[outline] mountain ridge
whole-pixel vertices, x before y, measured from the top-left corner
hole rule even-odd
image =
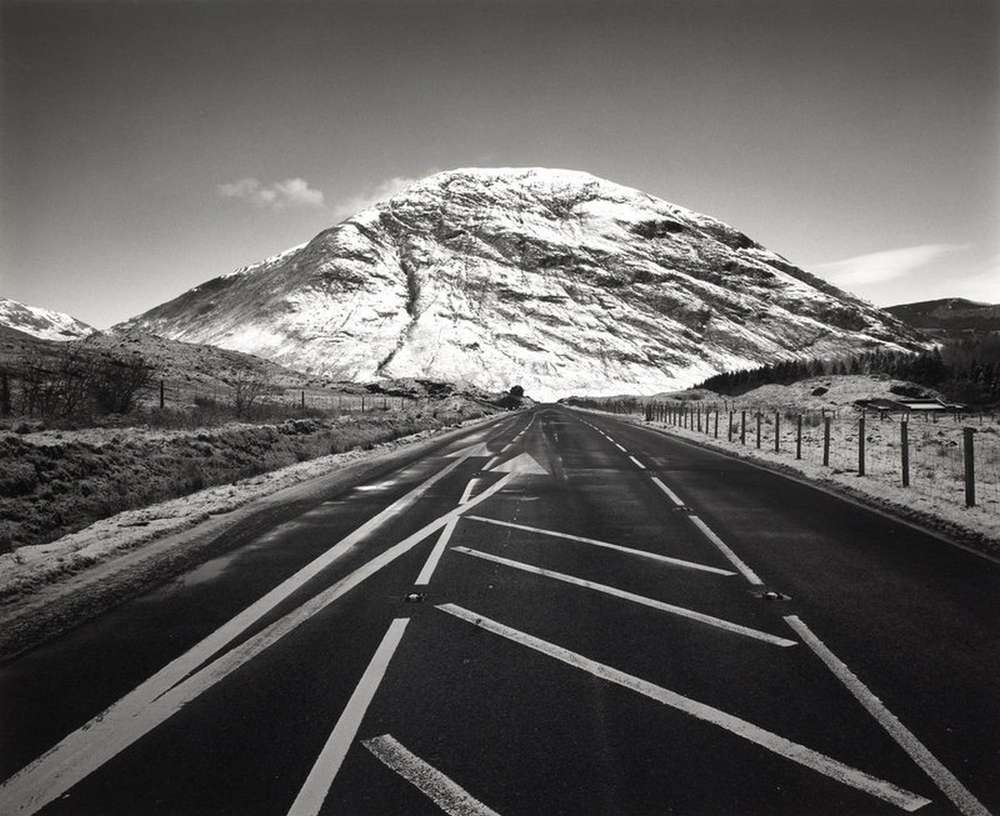
[[[537,168],[464,168],[435,174],[325,230],[304,245],[211,280],[118,326],[255,353],[300,370],[360,381],[391,377],[425,377],[497,390],[517,383],[542,399],[580,391],[612,393],[638,389],[652,393],[689,385],[725,368],[751,366],[765,360],[857,352],[872,347],[917,348],[925,338],[905,324],[799,268],[727,224],[631,188],[578,171]]]
[[[66,341],[82,338],[94,333],[97,329],[65,313],[41,307],[28,305],[0,295],[0,326],[38,338],[47,340]]]
[[[951,337],[958,339],[980,333],[1000,332],[1000,304],[993,304],[961,298],[941,298],[886,307],[885,311],[916,327],[936,336]]]

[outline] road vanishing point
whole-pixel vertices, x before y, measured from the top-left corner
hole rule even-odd
[[[262,514],[220,556],[0,666],[0,814],[17,814],[462,814],[986,814],[1000,809],[1000,565],[929,534],[789,478],[610,416],[547,405],[496,418],[401,464],[309,502]]]

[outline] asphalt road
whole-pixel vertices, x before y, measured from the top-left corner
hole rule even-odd
[[[315,505],[190,573],[0,667],[0,813],[62,814],[843,814],[1000,812],[1000,565],[794,481],[611,417],[544,406],[506,418],[396,472],[317,501]]]

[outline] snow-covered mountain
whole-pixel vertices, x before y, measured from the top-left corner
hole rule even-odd
[[[95,328],[67,314],[39,307],[26,305],[14,300],[0,296],[0,325],[41,339],[65,341],[78,339],[94,333]]]
[[[726,224],[632,189],[580,172],[534,168],[457,170],[438,173],[324,231],[303,246],[207,282],[121,325],[175,338],[254,353],[302,370],[355,380],[413,377],[465,382],[492,390],[520,383],[531,395],[545,399],[570,394],[652,393],[687,386],[721,370],[801,356],[828,355],[879,347],[914,347],[922,336],[895,318],[805,272]]]

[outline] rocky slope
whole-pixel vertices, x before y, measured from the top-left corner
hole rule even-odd
[[[96,331],[93,327],[67,314],[39,307],[29,306],[8,298],[0,296],[0,327],[4,327],[46,340],[67,341],[81,338],[89,335]]]
[[[254,353],[300,370],[344,380],[417,377],[473,384],[495,391],[519,382],[533,397],[552,398],[571,393],[652,393],[689,385],[723,369],[800,356],[832,355],[882,346],[910,348],[923,341],[920,334],[893,317],[799,269],[726,224],[632,189],[578,171],[528,169],[466,169],[439,173],[317,235],[307,244],[201,285],[119,326]]]

